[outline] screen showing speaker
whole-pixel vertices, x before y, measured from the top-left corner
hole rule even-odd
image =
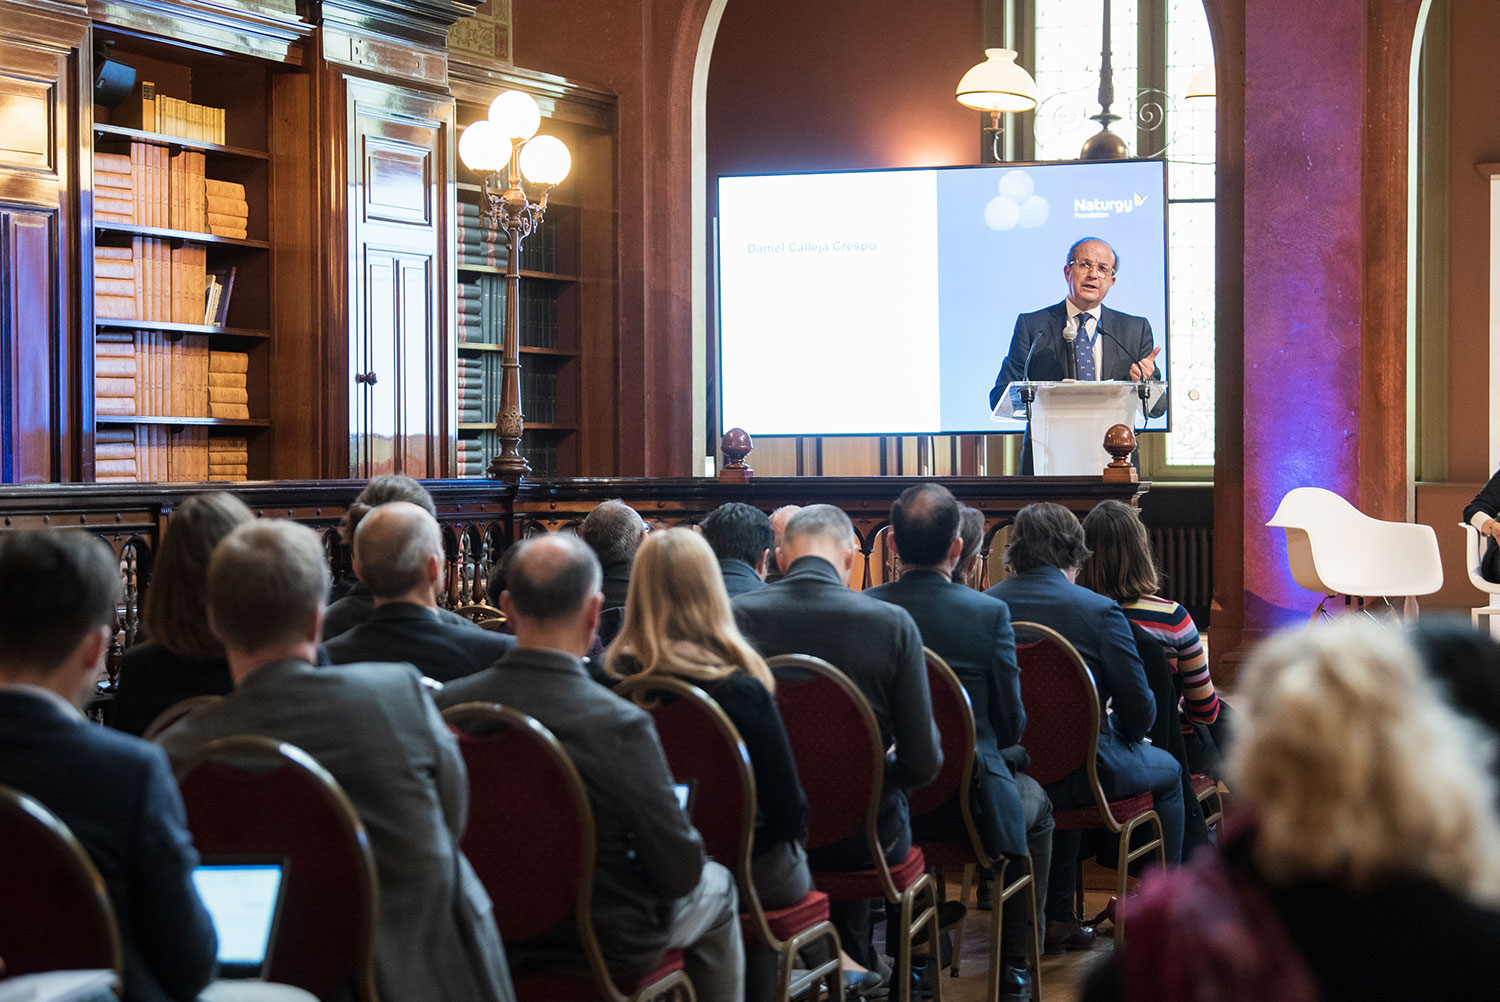
[[[1167,330],[1165,166],[1159,159],[821,173],[722,176],[718,181],[717,300],[721,428],[741,427],[753,436],[923,434],[1022,431],[1023,422],[991,422],[988,396],[1009,349],[1017,315],[1053,306],[1068,294],[1063,272],[1069,246],[1083,237],[1099,237],[1116,248],[1120,268],[1104,305],[1149,320],[1158,347],[1157,366],[1170,382]],[[1166,429],[1169,413],[1137,424],[1146,431]]]

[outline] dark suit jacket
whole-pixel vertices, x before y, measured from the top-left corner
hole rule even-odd
[[[1000,837],[999,850],[1012,855],[1024,855],[1027,850],[1024,813],[1009,759],[1024,767],[1025,754],[1019,743],[1025,724],[1010,615],[1005,603],[959,584],[934,571],[914,570],[903,573],[897,581],[871,589],[867,594],[905,609],[917,624],[923,642],[949,664],[970,696],[976,727],[976,811],[983,815],[978,823]]]
[[[728,595],[732,599],[738,595],[759,590],[765,587],[766,583],[762,580],[751,565],[739,558],[722,558],[718,562]]]
[[[180,656],[153,641],[128,647],[124,652],[117,690],[108,722],[112,726],[129,734],[141,735],[159,714],[181,700],[197,695],[225,695],[234,687],[227,663],[223,658],[202,659]]]
[[[603,950],[612,963],[637,971],[656,965],[666,947],[674,901],[692,892],[700,881],[705,860],[702,841],[676,800],[671,773],[649,714],[591,679],[578,659],[560,651],[518,648],[489,669],[447,685],[437,696],[444,707],[475,700],[497,702],[536,718],[558,738],[583,777],[594,816],[597,846],[593,903],[594,924]],[[559,950],[575,952],[579,949],[571,921],[528,943],[510,945],[518,964],[525,955]]]
[[[210,740],[236,734],[263,734],[301,747],[332,774],[354,805],[368,833],[379,875],[379,907],[375,935],[376,980],[383,1002],[509,1002],[515,998],[488,896],[458,845],[467,820],[468,777],[456,742],[410,664],[355,664],[334,671],[297,661],[267,663],[248,676],[223,701],[189,715],[157,739],[177,765]]]
[[[783,578],[761,590],[740,595],[732,603],[740,626],[765,657],[783,654],[806,654],[826,660],[849,676],[869,700],[887,748],[894,739],[895,755],[887,761],[886,778],[889,797],[898,789],[917,789],[934,778],[943,761],[932,711],[920,633],[911,617],[904,611],[847,588],[832,564],[817,556],[805,556],[795,561]]]
[[[1028,378],[1032,381],[1057,381],[1066,377],[1069,346],[1062,335],[1068,319],[1067,300],[1047,308],[1018,316],[1009,351],[989,396],[990,408],[996,407],[1005,385]],[[1148,320],[1101,306],[1098,324],[1102,363],[1098,376],[1100,380],[1128,380],[1130,367],[1154,349],[1154,337]],[[1031,473],[1030,433],[1023,440],[1022,473]],[[1164,394],[1150,410],[1153,417],[1165,412],[1167,401]],[[1150,381],[1160,382],[1162,378],[1159,366]],[[1031,357],[1028,371],[1026,361],[1029,352]]]
[[[1482,513],[1492,518],[1500,514],[1500,471],[1497,471],[1463,511],[1463,519],[1467,524],[1475,514]],[[1486,537],[1482,551],[1480,572],[1484,578],[1492,582],[1500,582],[1500,547],[1494,537]]]
[[[441,619],[438,610],[411,603],[390,603],[375,608],[368,620],[325,644],[330,663],[337,665],[366,661],[407,662],[415,665],[422,674],[444,683],[478,671],[492,664],[515,646],[514,636],[489,631],[469,622],[454,623]]]
[[[326,609],[323,636],[325,642],[337,637],[369,619],[375,608],[374,598],[368,586],[357,580],[347,594],[329,605]],[[438,617],[443,621],[455,624],[473,624],[470,620],[449,610],[439,608]]]
[[[1061,569],[1040,566],[1010,577],[984,592],[1007,603],[1013,622],[1028,621],[1051,627],[1073,643],[1094,676],[1102,708],[1105,703],[1111,703],[1115,712],[1108,715],[1108,727],[1127,743],[1135,743],[1145,736],[1155,719],[1155,705],[1126,615],[1116,601],[1068,581]]]
[[[602,608],[623,607],[626,603],[632,564],[628,562],[608,565],[602,568],[601,590],[604,596]]]
[[[120,926],[125,957],[125,999],[129,1002],[190,1001],[212,979],[215,966],[215,937],[211,922],[191,883],[190,873],[199,860],[186,827],[185,811],[165,755],[153,744],[95,725],[34,689],[0,689],[0,783],[33,797],[58,816],[81,842],[103,877]]]

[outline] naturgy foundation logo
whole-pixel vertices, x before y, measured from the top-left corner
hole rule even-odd
[[[1049,215],[1050,207],[1047,200],[1035,192],[1035,181],[1025,170],[1013,169],[1002,174],[998,183],[999,194],[988,201],[983,212],[985,222],[992,230],[1005,231],[1016,227],[1033,228],[1043,225]]]
[[[1109,199],[1087,198],[1073,198],[1073,215],[1075,219],[1089,219],[1106,218],[1112,215],[1128,214],[1145,203],[1148,197],[1134,192],[1132,198]]]

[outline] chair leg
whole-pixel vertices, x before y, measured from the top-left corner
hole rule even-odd
[[[897,963],[892,975],[894,980],[891,996],[898,1002],[911,1002],[912,989],[911,978],[911,961],[914,944],[912,940],[911,929],[914,896],[909,889],[901,897],[898,914],[900,924],[893,929],[889,920],[889,905],[887,909],[887,937],[894,933],[900,938],[897,950]]]
[[[953,946],[952,962],[949,971],[951,976],[959,977],[961,951],[968,915],[952,930]],[[969,904],[971,887],[974,883],[976,865],[971,863],[964,866],[962,875],[959,902],[968,908]],[[937,879],[945,881],[945,874],[939,867]]]
[[[1119,863],[1117,871],[1117,890],[1113,920],[1114,929],[1113,933],[1116,949],[1123,943],[1125,919],[1128,908],[1126,899],[1129,876],[1129,843],[1132,827],[1128,825],[1121,829],[1117,859]]]
[[[941,956],[941,932],[938,919],[939,892],[937,884],[934,880],[929,888],[931,908],[927,922],[927,935],[930,957],[929,966],[932,994],[932,1002],[943,1002],[943,986]]]

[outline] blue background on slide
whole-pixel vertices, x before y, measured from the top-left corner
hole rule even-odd
[[[1117,248],[1122,269],[1104,304],[1119,311],[1147,317],[1157,345],[1164,348],[1156,363],[1162,367],[1167,360],[1164,202],[1164,168],[1161,160],[1098,163],[1064,163],[937,171],[937,196],[941,424],[946,432],[1020,430],[1021,424],[994,424],[989,419],[988,393],[1008,352],[1017,315],[1051,306],[1064,298],[1067,288],[1062,272],[1068,246],[1084,236],[1098,236]],[[1000,193],[999,182],[1007,172],[1024,170],[1048,205],[1046,220],[1040,226],[995,230],[985,223],[985,206]],[[1074,198],[1130,199],[1131,212],[1109,212],[1105,218],[1074,218]],[[1152,428],[1166,427],[1166,415],[1149,423]],[[1147,197],[1143,205],[1133,204],[1136,193]]]

